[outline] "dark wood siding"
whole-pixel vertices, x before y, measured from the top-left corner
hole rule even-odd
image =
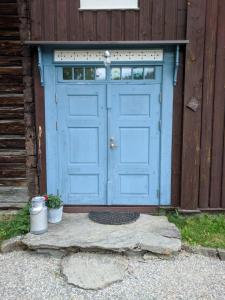
[[[0,4],[0,207],[7,205],[11,202],[22,202],[27,200],[26,163],[25,138],[24,110],[23,91],[23,79],[22,56],[22,48],[20,40],[20,23],[17,8],[17,2],[16,1],[1,1]]]
[[[30,171],[31,169],[35,169],[35,153],[30,154],[30,148],[34,149],[35,139],[31,142],[31,135],[33,136],[30,124],[34,116],[33,105],[31,101],[28,105],[24,98],[25,92],[28,96],[28,91],[27,87],[32,85],[29,62],[25,63],[29,57],[29,52],[22,44],[22,40],[27,39],[29,21],[26,7],[22,1],[18,0],[1,0],[0,3],[0,208],[5,207],[19,207],[23,205],[35,191],[29,189],[35,180]]]
[[[224,141],[225,92],[225,4],[223,0],[194,0],[189,1],[187,19],[187,39],[191,40],[187,48],[185,67],[185,79],[183,117],[182,149],[181,168],[182,166],[181,183],[181,190],[180,205],[183,209],[192,210],[199,208],[204,209],[216,209],[225,207],[224,181],[225,183],[224,152],[225,148]],[[199,105],[196,112],[187,107],[191,100],[196,101]]]
[[[23,0],[30,12],[31,30],[30,39],[48,41],[128,41],[190,39],[190,44],[185,48],[181,48],[181,61],[178,76],[178,84],[174,91],[173,138],[172,200],[172,205],[186,210],[205,209],[220,209],[225,207],[225,100],[225,5],[223,0],[140,0],[140,11],[79,11],[79,0],[35,0],[29,1]],[[33,124],[28,125],[30,119],[25,117],[26,122],[25,129],[22,121],[23,110],[21,104],[21,97],[2,99],[2,103],[10,103],[15,106],[16,111],[6,111],[3,107],[2,114],[7,115],[8,121],[13,118],[13,123],[20,135],[24,137],[24,129],[27,138],[31,136],[29,144],[32,150],[29,157],[35,158],[35,134],[33,130]],[[8,65],[20,66],[21,45],[17,43],[8,48],[8,61],[2,59],[5,51],[0,49],[0,68]],[[36,128],[43,125],[43,91],[39,84],[38,74],[35,69],[34,77],[37,118]],[[5,135],[3,145],[9,145],[10,149],[24,150],[24,140],[9,139],[8,136],[14,134],[9,127],[2,124]],[[41,191],[45,190],[44,136],[41,135],[41,143],[38,147],[40,163],[39,167],[42,171],[41,182]],[[11,45],[13,40],[18,38],[18,33],[11,31],[8,27],[8,33],[4,32],[4,37],[8,36],[11,38],[3,40],[7,45]],[[21,73],[5,74],[12,81],[12,75],[21,81]],[[5,92],[15,89],[22,89],[19,86],[15,87],[9,82]],[[199,105],[195,111],[190,108],[191,102],[195,102]],[[19,21],[13,18],[11,24],[17,26]],[[17,157],[14,161],[21,165],[22,160]],[[5,25],[5,19],[1,18],[0,27]],[[5,7],[2,12],[7,15],[9,8]],[[36,178],[34,175],[30,181],[35,185]],[[26,93],[29,102],[30,93],[29,88]],[[13,17],[13,7],[8,17]],[[4,157],[4,164],[8,161],[8,157]],[[34,173],[35,167],[29,169]]]
[[[185,39],[186,25],[186,0],[140,0],[140,11],[79,11],[79,6],[80,0],[33,0],[31,3],[31,20],[32,24],[31,37],[32,40],[51,40],[98,41],[146,40],[181,39]]]

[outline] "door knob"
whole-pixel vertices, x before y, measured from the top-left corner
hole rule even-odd
[[[118,147],[114,139],[115,138],[110,138],[110,148],[113,149],[117,148]]]

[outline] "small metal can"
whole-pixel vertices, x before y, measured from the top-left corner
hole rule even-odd
[[[45,197],[39,196],[32,198],[30,212],[30,232],[33,234],[42,234],[46,232],[47,232],[48,228],[47,211],[47,208],[45,204]]]

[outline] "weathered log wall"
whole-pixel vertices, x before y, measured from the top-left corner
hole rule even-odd
[[[22,42],[29,38],[29,18],[28,9],[26,1],[14,0],[1,0],[0,5],[0,207],[19,207],[23,205],[36,190],[37,186],[36,175],[35,155],[34,114],[34,106],[32,92],[32,79],[29,49],[23,46]]]

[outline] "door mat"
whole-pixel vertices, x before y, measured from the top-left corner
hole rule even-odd
[[[97,223],[109,225],[116,225],[129,224],[134,222],[140,217],[140,213],[134,212],[108,212],[110,211],[101,212],[91,211],[88,216],[89,216],[89,219]]]

